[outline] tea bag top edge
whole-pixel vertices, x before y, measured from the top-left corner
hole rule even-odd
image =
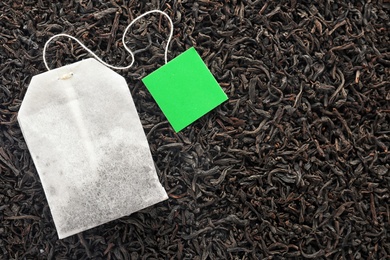
[[[20,108],[18,112],[18,118],[24,114],[27,108],[29,103],[31,104],[32,100],[38,102],[42,92],[46,92],[46,86],[50,84],[40,84],[39,82],[43,77],[47,83],[47,79],[54,85],[59,83],[59,81],[65,80],[69,80],[73,77],[75,72],[80,65],[84,63],[95,62],[100,63],[93,58],[88,58],[83,60],[57,68],[38,74],[32,77],[30,82],[28,86]],[[41,104],[42,106],[45,104]],[[52,75],[52,77],[49,76]]]

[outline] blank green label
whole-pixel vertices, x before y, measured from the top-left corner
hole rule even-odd
[[[211,73],[195,49],[192,47],[163,66],[144,78],[142,80],[176,132],[178,132],[204,115],[228,99],[216,80]]]

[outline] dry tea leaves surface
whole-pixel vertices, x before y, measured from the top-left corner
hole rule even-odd
[[[385,1],[265,1],[150,1],[6,1],[0,2],[0,219],[0,254],[6,258],[75,259],[176,259],[269,259],[274,258],[387,259],[390,254],[388,232],[390,224],[389,188],[390,107],[389,2]],[[169,29],[163,18],[155,16],[138,24],[127,38],[130,47],[137,50],[135,68],[122,74],[127,80],[151,148],[160,179],[169,195],[170,200],[129,216],[64,240],[58,240],[44,193],[16,119],[20,105],[32,76],[44,71],[41,55],[43,44],[53,34],[65,32],[78,37],[108,62],[124,66],[130,61],[120,42],[120,34],[134,17],[155,8],[166,11],[174,20],[175,30],[169,56],[174,57],[194,45],[230,100],[178,134],[174,132],[140,80],[164,63],[163,48]],[[88,57],[82,49],[73,42],[65,40],[52,45],[49,51],[50,67],[59,67]]]

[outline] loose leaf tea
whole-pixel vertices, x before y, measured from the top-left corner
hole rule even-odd
[[[213,0],[95,1],[26,1],[4,0],[0,2],[0,71],[0,258],[9,259],[285,259],[388,259],[390,255],[390,150],[390,111],[389,0],[291,1],[244,0],[220,1]],[[164,17],[153,16],[134,26],[126,44],[133,50],[146,49],[136,53],[136,67],[120,73],[127,81],[144,128],[161,182],[169,196],[168,200],[106,224],[59,241],[41,185],[16,119],[20,104],[32,76],[44,69],[40,49],[50,36],[62,31],[78,37],[108,63],[123,66],[132,61],[121,45],[120,36],[130,21],[142,13],[158,7],[172,17],[175,27],[174,36],[169,48],[169,57],[175,57],[194,45],[229,99],[214,110],[176,134],[140,79],[162,66],[169,30]],[[71,63],[85,57],[86,51],[72,41],[52,43],[48,56],[52,67]]]
[[[178,132],[223,102],[227,100],[227,97],[201,58],[193,47],[180,55],[146,77],[142,80],[156,101],[176,132]]]
[[[168,197],[159,182],[146,138],[126,82],[122,77],[92,58],[37,75],[33,77],[19,112],[18,120],[43,186],[57,230],[60,239],[129,214],[164,200]]]

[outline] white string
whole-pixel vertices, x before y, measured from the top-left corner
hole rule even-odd
[[[130,55],[132,60],[130,65],[123,67],[119,67],[111,65],[105,62],[97,55],[91,50],[87,47],[78,39],[70,35],[64,33],[55,35],[53,36],[45,43],[43,51],[43,60],[44,64],[48,71],[51,71],[46,60],[46,53],[49,43],[56,38],[61,37],[67,37],[75,41],[83,48],[87,51],[96,59],[104,65],[110,68],[119,70],[123,70],[127,69],[131,67],[135,61],[134,54],[129,48],[126,44],[125,37],[127,33],[131,27],[135,22],[143,17],[152,13],[159,13],[165,16],[168,20],[170,24],[170,32],[169,37],[166,44],[165,53],[164,58],[165,56],[165,63],[169,62],[167,57],[169,46],[171,40],[173,36],[173,24],[172,20],[165,12],[158,10],[151,10],[139,16],[132,21],[126,28],[123,34],[122,38],[122,42],[126,50]]]

